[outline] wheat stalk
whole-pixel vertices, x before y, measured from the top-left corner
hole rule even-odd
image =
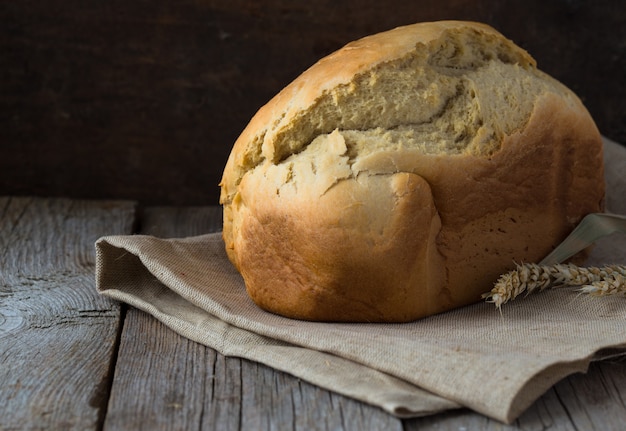
[[[540,265],[528,263],[524,264],[518,264],[516,269],[500,276],[491,291],[483,295],[486,300],[495,304],[498,309],[507,302],[515,298],[524,292],[530,293],[534,291],[564,286],[579,286],[581,292],[598,296],[618,294],[626,294],[626,266],[612,265],[601,267],[579,267],[572,264]]]

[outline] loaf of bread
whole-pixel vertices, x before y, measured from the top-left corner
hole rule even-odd
[[[223,236],[229,258],[242,275],[249,295],[258,306],[270,312],[297,319],[344,322],[406,322],[479,301],[499,275],[515,267],[516,262],[537,262],[554,248],[587,213],[602,211],[604,196],[602,141],[596,125],[576,94],[537,68],[533,57],[489,26],[473,22],[443,21],[405,26],[355,41],[310,67],[257,112],[235,143],[223,173],[220,196],[224,212]]]

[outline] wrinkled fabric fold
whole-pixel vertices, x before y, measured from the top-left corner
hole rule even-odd
[[[626,300],[622,297],[598,298],[580,295],[574,289],[559,289],[531,295],[505,305],[500,313],[491,304],[481,303],[405,324],[339,324],[297,321],[262,311],[248,298],[243,281],[226,256],[220,233],[185,238],[165,239],[139,235],[102,237],[96,242],[96,285],[100,293],[148,312],[179,334],[229,355],[250,359],[289,373],[319,386],[379,407],[399,417],[421,416],[456,408],[466,407],[500,421],[511,422],[556,382],[570,374],[585,371],[597,352],[609,349],[626,352]],[[626,191],[623,179],[613,177],[626,168],[626,150],[608,141],[606,146],[609,193],[607,199],[612,211],[626,213],[621,200],[613,197]],[[623,236],[612,236],[599,241],[591,256],[590,264],[626,262],[626,242]]]

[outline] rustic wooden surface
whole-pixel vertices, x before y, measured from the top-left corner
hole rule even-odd
[[[95,295],[93,243],[98,237],[107,232],[131,233],[135,213],[133,204],[126,202],[89,203],[80,201],[0,198],[0,429],[13,430],[40,429],[96,429],[102,421],[108,398],[108,388],[120,325],[120,305]]]
[[[496,27],[535,56],[540,67],[575,90],[587,105],[602,133],[618,142],[626,142],[626,3],[622,0],[438,0],[404,1],[347,0],[321,1],[268,0],[261,2],[242,0],[168,1],[160,0],[67,0],[61,1],[23,0],[0,2],[0,194],[94,198],[133,199],[147,205],[217,205],[219,180],[232,144],[257,109],[313,62],[357,37],[414,22],[454,18],[483,21]]]
[[[464,409],[417,419],[400,420],[376,408],[319,388],[284,373],[250,361],[227,357],[178,335],[147,314],[99,297],[94,290],[94,243],[98,236],[136,232],[163,237],[189,236],[219,230],[221,220],[219,207],[151,207],[141,210],[131,202],[87,201],[60,199],[0,198],[0,430],[44,429],[49,430],[177,430],[181,429],[256,430],[573,430],[623,430],[626,423],[626,359],[620,356],[590,365],[589,373],[570,376],[553,387],[513,424],[507,426]]]

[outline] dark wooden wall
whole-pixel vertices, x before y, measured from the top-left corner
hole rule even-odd
[[[605,136],[626,143],[626,3],[622,0],[535,0],[513,1],[489,0],[352,0],[266,0],[65,0],[61,1],[21,0],[0,2],[0,195],[32,195],[86,198],[128,198],[152,205],[204,205],[217,203],[221,172],[233,142],[256,110],[309,65],[353,39],[404,24],[439,19],[469,19],[489,23],[532,53],[542,69],[564,82],[581,96]]]

